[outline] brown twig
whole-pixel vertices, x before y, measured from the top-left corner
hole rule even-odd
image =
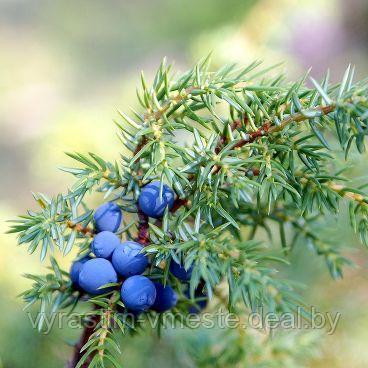
[[[159,109],[155,110],[147,111],[149,112],[144,115],[144,120],[147,121],[151,119],[153,119],[157,121],[162,118],[162,117],[169,109],[172,105],[173,104],[179,104],[186,100],[190,95],[193,90],[197,88],[195,87],[189,87],[184,90],[181,91],[171,98],[168,98]]]
[[[242,121],[239,119],[236,120],[230,124],[230,130],[233,131],[234,131],[243,127],[243,123],[245,125],[247,124],[248,120],[247,116],[246,118],[245,116],[242,124]],[[215,149],[215,153],[218,154],[226,143],[226,139],[225,135],[222,135],[220,138],[216,148]]]
[[[368,204],[368,199],[362,195],[358,193],[356,193],[346,190],[344,186],[340,184],[337,184],[332,182],[328,184],[329,188],[341,195],[343,197],[357,202],[361,204],[366,205]]]
[[[354,201],[362,205],[368,205],[368,198],[358,193],[352,192],[345,188],[342,184],[338,184],[332,181],[326,184],[332,190],[337,193],[343,198],[348,199],[352,201]],[[261,171],[257,168],[252,168],[247,171],[247,175],[249,173],[254,176],[258,176],[260,172]],[[301,183],[307,183],[308,179],[304,177],[300,178]]]
[[[136,240],[138,242],[144,246],[148,245],[150,242],[149,235],[149,231],[148,216],[146,216],[139,208],[138,210],[138,234]],[[170,211],[171,213],[175,213],[179,208],[188,204],[188,199],[183,199],[177,198],[174,202],[173,206]],[[156,225],[161,223],[159,220],[156,224]]]
[[[93,228],[88,227],[84,227],[80,224],[75,224],[71,221],[69,221],[68,220],[67,225],[70,229],[76,230],[76,231],[88,236],[93,237],[95,232]]]
[[[73,351],[73,355],[72,359],[68,362],[65,368],[75,368],[78,363],[84,354],[80,352],[83,347],[89,340],[94,331],[95,327],[98,324],[100,316],[96,315],[94,316],[93,316],[91,321],[85,326],[82,334],[77,344],[75,344]],[[81,367],[82,368],[88,368],[89,365],[94,355],[90,355],[92,356],[89,356]]]
[[[133,153],[133,157],[144,147],[147,142],[147,139],[144,135],[143,137],[137,145]]]
[[[138,234],[136,240],[136,241],[144,246],[148,245],[150,243],[149,236],[149,231],[148,216],[146,216],[139,208],[138,210]]]
[[[259,176],[260,172],[260,169],[256,168],[252,168],[247,170],[247,175],[254,176]]]
[[[190,202],[188,201],[190,200],[186,199],[177,198],[174,202],[173,206],[170,211],[171,213],[175,213],[180,207],[185,206]]]
[[[290,115],[286,118],[278,125],[273,125],[271,120],[264,122],[256,131],[247,133],[247,137],[238,141],[232,148],[240,148],[248,144],[252,143],[258,138],[282,131],[285,127],[295,122],[301,122],[307,120],[309,117],[302,113],[298,113]],[[335,105],[330,105],[326,106],[319,106],[313,109],[313,111],[318,112],[322,115],[326,115],[334,111],[336,107]],[[221,147],[225,142],[225,138],[223,137],[223,141],[219,140],[219,146],[215,149],[216,153],[220,152]],[[212,170],[212,174],[215,174],[221,170],[221,166],[215,165]],[[234,125],[237,129],[240,122],[236,121]]]
[[[103,330],[99,338],[99,342],[98,345],[100,348],[98,352],[100,358],[103,358],[105,353],[105,348],[102,347],[105,345],[106,337],[107,339],[108,335],[111,323],[111,317],[112,311],[113,310],[109,309],[104,312],[103,318],[102,316],[101,320],[102,324],[101,328]]]
[[[310,119],[305,114],[301,113],[297,113],[291,115],[286,118],[278,125],[272,125],[272,121],[266,121],[257,131],[249,133],[247,138],[240,140],[233,148],[239,148],[247,144],[254,142],[257,138],[269,135],[270,134],[282,131],[285,127],[295,122],[300,122]],[[335,105],[330,105],[326,106],[319,106],[313,109],[313,111],[322,113],[320,115],[326,115],[334,111],[336,107]]]

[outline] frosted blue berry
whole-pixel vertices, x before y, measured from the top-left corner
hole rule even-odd
[[[79,287],[79,275],[82,267],[87,261],[91,259],[91,257],[87,256],[86,256],[74,262],[73,263],[70,269],[70,278],[73,283],[75,287]]]
[[[127,241],[120,244],[114,251],[112,257],[112,263],[115,269],[120,275],[124,277],[128,277],[141,274],[144,271],[148,264],[148,259],[146,254],[141,253],[143,246],[133,241]]]
[[[144,214],[150,217],[157,218],[162,217],[167,206],[170,210],[172,208],[174,201],[174,192],[170,187],[165,184],[163,185],[162,196],[160,199],[160,181],[155,181],[148,184],[142,188],[138,201],[139,207]]]
[[[108,202],[103,204],[97,208],[94,214],[94,219],[97,231],[99,232],[106,231],[115,232],[119,229],[122,219],[122,214],[121,210],[119,206],[112,202]]]
[[[178,263],[173,260],[171,260],[169,269],[172,274],[177,278],[183,281],[188,281],[190,280],[193,269],[193,266],[191,266],[187,271],[182,265]]]
[[[152,305],[152,309],[158,312],[163,312],[169,310],[175,306],[177,302],[178,298],[176,293],[172,288],[171,286],[167,285],[165,286],[160,283],[156,282],[154,283],[156,290],[156,298],[154,304]]]
[[[109,231],[103,231],[99,233],[94,237],[94,238],[91,245],[92,252],[97,256],[95,257],[105,258],[109,258],[117,247],[120,245],[120,239],[113,233]]]
[[[147,277],[139,275],[135,275],[126,279],[122,285],[121,290],[121,299],[125,306],[130,310],[136,312],[146,311],[148,309],[153,305],[156,297],[156,289],[152,281],[147,278]]]
[[[95,258],[86,262],[82,267],[79,277],[79,283],[80,287],[88,293],[95,295],[104,293],[109,290],[104,288],[100,289],[98,288],[109,283],[117,283],[117,275],[112,265],[108,260],[101,258]]]

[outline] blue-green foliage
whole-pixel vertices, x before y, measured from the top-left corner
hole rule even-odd
[[[86,204],[88,193],[99,190],[124,211],[140,218],[130,223],[124,222],[117,233],[131,239],[146,225],[149,243],[145,250],[151,261],[149,276],[171,284],[179,296],[177,311],[185,315],[200,286],[207,297],[222,300],[231,311],[241,314],[261,308],[274,312],[292,312],[303,305],[291,281],[278,276],[279,266],[288,262],[288,255],[298,241],[307,244],[325,259],[332,277],[341,277],[343,266],[351,263],[339,253],[339,248],[321,239],[315,226],[326,216],[337,216],[342,200],[349,201],[349,215],[353,229],[359,233],[364,245],[368,243],[367,197],[364,186],[354,188],[343,175],[342,162],[334,160],[342,151],[346,157],[353,148],[364,153],[364,138],[368,131],[368,81],[353,82],[354,69],[349,66],[340,84],[330,84],[328,75],[320,82],[307,83],[308,75],[293,83],[288,83],[275,67],[260,69],[260,61],[243,68],[229,64],[216,71],[210,71],[208,57],[180,76],[173,77],[170,66],[163,60],[150,87],[142,74],[141,87],[136,93],[141,108],[130,113],[118,112],[122,120],[116,122],[124,150],[118,162],[110,163],[95,154],[67,154],[78,163],[78,167],[61,169],[76,177],[76,183],[66,194],[50,199],[40,193],[34,196],[40,207],[39,211],[30,211],[15,221],[10,232],[19,233],[19,244],[28,244],[30,254],[39,249],[42,259],[56,247],[65,255],[76,246],[82,255],[87,252],[94,233],[93,212]],[[91,367],[101,366],[101,361],[120,367],[116,357],[119,348],[114,341],[115,332],[132,330],[119,312],[125,308],[120,300],[118,283],[110,286],[112,291],[88,300],[98,308],[89,314],[99,316],[100,322],[84,348],[80,366],[89,359]],[[31,304],[41,300],[41,309],[55,311],[83,301],[82,296],[53,261],[54,274],[44,277],[27,275],[35,281],[33,288],[22,295]],[[154,180],[160,182],[159,191],[161,196],[165,183],[175,190],[176,200],[171,210],[167,207],[161,220],[142,218],[137,204],[141,188]],[[176,280],[168,270],[172,261],[192,270],[189,282],[189,300],[186,295],[186,281]],[[236,361],[237,352],[230,349],[221,359],[229,358],[222,366]],[[256,239],[262,229],[271,241],[262,243]],[[218,287],[224,285],[228,291],[225,299],[219,297]],[[279,250],[269,245],[276,237],[281,245]],[[118,325],[118,329],[111,328],[111,321]]]

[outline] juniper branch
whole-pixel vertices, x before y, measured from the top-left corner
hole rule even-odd
[[[337,106],[332,105],[328,106],[320,106],[316,107],[309,111],[304,113],[303,112],[290,115],[282,121],[278,125],[274,125],[271,120],[266,121],[263,125],[254,132],[248,134],[247,138],[241,140],[233,146],[235,148],[240,148],[249,143],[253,142],[258,138],[282,131],[284,129],[289,125],[293,123],[303,122],[310,119],[310,114],[314,115],[312,116],[322,116],[327,115],[335,110]],[[317,115],[315,113],[320,113]]]
[[[87,344],[91,337],[94,331],[94,326],[98,324],[99,320],[99,315],[98,317],[97,315],[92,317],[89,325],[83,328],[83,331],[78,342],[74,345],[73,350],[73,354],[72,358],[68,361],[65,368],[75,368],[83,356],[82,348]],[[91,363],[92,357],[92,356],[88,358],[87,358],[85,362],[81,367],[82,368],[88,368],[90,363]]]
[[[89,237],[93,237],[95,233],[95,229],[92,228],[87,226],[84,226],[78,223],[77,224],[72,221],[68,220],[66,224],[68,228],[69,228],[78,232]]]
[[[148,275],[171,283],[173,278],[168,269],[170,262],[175,261],[193,269],[190,285],[191,295],[200,285],[210,298],[220,283],[227,284],[229,291],[227,303],[229,308],[237,308],[242,300],[243,310],[253,310],[261,304],[273,311],[288,312],[303,304],[288,280],[276,277],[278,264],[285,263],[288,252],[264,248],[255,240],[243,240],[245,232],[255,236],[257,228],[263,228],[272,236],[270,221],[278,225],[283,250],[292,250],[295,239],[289,243],[284,227],[287,222],[296,234],[314,245],[317,253],[324,256],[333,276],[341,276],[343,265],[349,263],[313,232],[312,224],[322,220],[325,213],[337,215],[341,198],[350,199],[349,212],[351,225],[360,235],[363,242],[368,244],[368,219],[367,196],[361,187],[355,190],[339,183],[344,180],[333,166],[332,158],[338,154],[331,148],[336,140],[347,158],[354,144],[359,152],[364,152],[364,139],[368,131],[368,81],[353,83],[353,71],[349,67],[339,85],[330,85],[327,75],[320,84],[312,79],[313,89],[305,85],[306,76],[294,83],[286,83],[282,75],[269,75],[269,68],[258,71],[258,61],[239,69],[233,64],[213,72],[209,71],[209,59],[205,59],[176,79],[171,78],[170,67],[162,62],[150,88],[142,75],[142,90],[136,94],[143,109],[130,116],[120,111],[124,123],[118,123],[122,143],[131,154],[121,156],[121,163],[111,163],[94,154],[68,154],[82,167],[62,169],[76,176],[76,182],[67,194],[48,199],[41,195],[34,196],[41,208],[18,219],[10,231],[19,234],[19,244],[27,243],[31,253],[41,244],[41,260],[51,251],[54,244],[66,254],[77,244],[82,251],[88,249],[95,230],[90,224],[93,212],[83,203],[91,191],[102,191],[126,212],[133,212],[138,219],[136,236],[132,236],[129,225],[121,229],[129,240],[134,238],[145,246],[144,251],[150,255],[152,263]],[[117,350],[112,337],[111,319],[120,321],[108,296],[89,298],[98,308],[90,313],[99,320],[95,331],[85,330],[81,341],[82,347],[77,345],[73,364],[96,366],[110,363],[118,367],[111,350]],[[158,221],[152,223],[137,206],[141,188],[153,180],[166,181],[176,192],[175,206]],[[69,284],[45,284],[45,278],[33,277],[37,286],[26,295],[35,302],[42,299],[42,290],[59,293],[66,297],[73,291]],[[239,346],[230,359],[244,357],[244,348]],[[112,285],[114,302],[119,298],[118,285]],[[184,130],[190,138],[181,139],[180,135]],[[179,293],[183,285],[175,283]],[[185,307],[180,308],[181,313],[185,314]]]

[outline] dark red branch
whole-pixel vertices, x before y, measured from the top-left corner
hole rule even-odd
[[[146,216],[139,208],[138,210],[138,234],[136,240],[136,241],[144,246],[148,245],[150,243],[149,236],[149,231],[148,216]]]
[[[75,224],[71,221],[69,221],[68,220],[67,225],[70,229],[76,230],[76,231],[88,236],[93,237],[95,233],[94,229],[93,229],[89,227],[84,227],[80,224]]]
[[[259,176],[260,172],[261,171],[257,168],[252,168],[248,170],[247,173],[248,175]]]
[[[240,148],[247,144],[253,143],[256,139],[270,134],[275,133],[280,131],[290,124],[293,123],[301,122],[308,119],[305,114],[301,113],[296,113],[298,114],[291,115],[286,118],[278,125],[272,125],[272,121],[267,121],[260,127],[256,131],[247,133],[245,138],[242,139],[233,146],[233,148]],[[330,105],[326,106],[318,106],[314,108],[314,111],[319,112],[323,115],[327,115],[332,112],[336,109],[336,105]],[[216,149],[217,154],[224,143],[226,143],[225,137],[222,137],[219,142],[219,149],[217,153],[217,147]],[[212,174],[219,172],[222,166],[215,165],[212,170]],[[240,122],[235,121],[233,126],[237,128]]]
[[[242,124],[242,121],[238,119],[239,120],[236,120],[230,124],[230,130],[233,131],[234,131],[243,127],[243,125],[246,125],[248,121],[247,117],[245,117]],[[215,149],[215,153],[218,154],[225,145],[226,143],[226,139],[225,135],[222,135],[220,138],[216,148]]]
[[[139,208],[138,211],[138,234],[136,240],[138,242],[144,246],[150,244],[149,233],[149,229],[148,216],[146,216]],[[175,213],[180,207],[187,205],[188,201],[187,199],[183,199],[177,198],[174,202],[172,209],[170,211],[171,213]],[[156,221],[156,226],[161,226],[161,222],[159,220],[157,223]]]
[[[137,145],[134,152],[133,153],[133,157],[144,147],[147,142],[147,138],[145,137],[143,137],[139,143]]]
[[[180,207],[185,206],[189,203],[188,199],[183,199],[177,198],[174,202],[173,206],[170,211],[171,213],[175,213]]]
[[[248,133],[248,137],[239,141],[234,147],[235,148],[239,148],[247,144],[252,143],[258,138],[262,137],[268,134],[268,132],[271,126],[270,122],[265,122],[257,131]]]
[[[82,357],[84,355],[81,352],[82,347],[86,344],[93,333],[97,324],[98,324],[100,316],[95,315],[92,318],[84,328],[83,332],[77,344],[75,344],[73,352],[73,356],[71,360],[67,363],[66,368],[75,368],[78,363]],[[88,368],[88,367],[90,363],[93,358],[93,354],[91,354],[86,360],[84,364],[80,367],[83,368]]]

